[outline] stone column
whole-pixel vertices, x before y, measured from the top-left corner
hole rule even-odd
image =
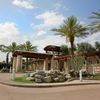
[[[17,56],[16,68],[16,72],[18,72],[22,70],[22,56],[20,55]]]
[[[64,61],[64,70],[67,74],[68,72],[68,68],[67,61]]]
[[[54,70],[55,68],[55,61],[52,57],[51,62],[51,70]]]
[[[45,71],[46,69],[46,60],[44,60],[43,70]]]
[[[53,59],[51,59],[51,70],[57,70],[58,68],[58,61]]]
[[[43,70],[46,71],[48,67],[48,58],[44,59],[44,61]]]

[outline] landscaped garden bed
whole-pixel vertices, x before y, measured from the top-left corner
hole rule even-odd
[[[34,83],[32,81],[28,80],[27,81],[25,76],[20,76],[22,77],[16,77],[14,81],[22,83]]]
[[[16,82],[29,83],[51,83],[64,82],[68,80],[72,80],[71,79],[70,75],[63,72],[57,71],[58,70],[54,71],[44,71],[40,70],[42,71],[37,71],[32,73],[28,73],[24,76],[20,77],[16,77],[15,80]]]

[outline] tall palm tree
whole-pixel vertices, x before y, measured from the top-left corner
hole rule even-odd
[[[58,34],[59,35],[67,37],[65,38],[68,39],[71,45],[71,53],[73,56],[74,52],[74,49],[73,51],[74,47],[74,43],[75,37],[84,36],[85,36],[89,33],[86,32],[87,28],[82,26],[83,25],[79,24],[77,18],[73,16],[71,16],[67,18],[62,25],[58,28],[52,29],[52,31],[56,31]]]
[[[95,32],[99,32],[100,30],[100,10],[97,12],[92,12],[92,15],[93,16],[89,17],[95,20],[89,24],[91,25],[88,26],[90,26],[90,30],[94,33]]]

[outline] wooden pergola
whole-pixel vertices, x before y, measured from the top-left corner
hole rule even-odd
[[[42,60],[43,64],[42,70],[47,70],[48,68],[47,69],[48,65],[48,61],[49,62],[51,67],[53,67],[51,68],[55,70],[58,69],[60,68],[58,67],[63,67],[65,71],[68,71],[68,67],[67,62],[68,61],[73,57],[70,55],[60,56],[62,55],[57,56],[51,55],[53,54],[40,53],[29,51],[15,51],[13,54],[13,67],[16,71],[17,73],[21,68],[22,70],[22,59],[23,57],[28,58],[34,58],[38,60],[38,62]],[[94,61],[95,60],[100,62],[100,51],[96,51],[96,52],[91,53],[77,54],[77,56],[81,56],[86,57],[84,58],[88,61]],[[50,49],[48,46],[49,49],[45,48],[43,49],[47,50],[51,50]],[[56,50],[59,51],[61,50]],[[55,68],[56,66],[56,69]]]
[[[43,59],[47,59],[45,58],[51,59],[53,55],[51,54],[40,53],[31,51],[16,51],[13,53],[13,57],[17,57],[19,55],[23,57],[30,58],[34,58]]]
[[[86,59],[90,57],[96,57],[96,56],[100,57],[100,51],[96,51],[96,52],[89,53],[85,53],[81,54],[81,53],[73,55],[76,56],[76,55],[79,56],[84,56]],[[62,56],[61,55],[56,57],[53,59],[58,60],[66,60],[72,58],[72,55],[68,55]]]
[[[54,55],[48,54],[40,53],[29,51],[15,51],[13,54],[13,67],[16,71],[17,72],[21,70],[22,68],[22,59],[23,57],[28,58],[32,58],[39,59],[43,61],[44,61],[44,65],[43,70],[45,70],[46,69],[48,60],[51,60],[53,56]]]

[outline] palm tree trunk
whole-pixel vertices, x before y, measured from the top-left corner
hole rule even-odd
[[[71,47],[71,54],[73,57],[74,53],[74,37],[72,35],[69,39]]]
[[[9,51],[6,56],[6,64],[10,63],[9,62]]]

